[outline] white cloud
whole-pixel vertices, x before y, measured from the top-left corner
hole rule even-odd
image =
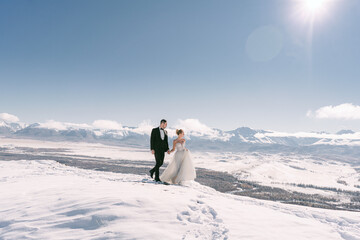
[[[352,104],[353,103],[345,103],[335,106],[329,105],[331,106],[325,106],[320,108],[314,112],[313,113],[310,109],[307,113],[307,117],[314,117],[320,119],[339,119],[352,120],[356,120],[360,119],[360,106]]]
[[[145,135],[144,134],[150,135],[152,130],[154,127],[154,126],[151,122],[150,120],[145,120],[139,124],[138,127],[133,130],[136,133]]]
[[[58,130],[76,129],[87,129],[91,128],[91,126],[87,124],[78,124],[74,123],[60,122],[52,120],[50,120],[43,123],[38,123],[41,125],[38,127],[42,128],[46,128]]]
[[[6,113],[0,113],[0,119],[10,123],[15,122],[19,122],[19,118],[17,116]]]
[[[122,130],[123,128],[121,124],[115,121],[109,120],[95,120],[92,125],[96,128],[107,130]]]
[[[307,117],[312,118],[313,116],[313,112],[310,110],[308,110],[306,114]]]
[[[45,128],[59,130],[66,130],[66,126],[62,122],[58,122],[53,120],[50,120],[44,123],[40,123],[39,125],[41,125],[38,127],[42,128]]]
[[[230,139],[232,135],[230,134],[225,133],[221,133],[220,131],[213,129],[202,123],[197,119],[184,119],[186,120],[179,119],[175,125],[174,127],[178,129],[182,129],[184,130],[186,135],[201,137],[205,136],[210,138],[211,139],[220,139],[226,141]]]

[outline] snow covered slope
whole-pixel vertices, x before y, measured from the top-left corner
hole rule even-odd
[[[329,155],[325,156],[320,156],[307,153],[271,153],[257,152],[197,151],[189,147],[196,167],[229,173],[239,179],[259,183],[266,186],[277,187],[288,190],[311,194],[319,194],[335,198],[342,202],[350,202],[350,198],[339,193],[337,189],[344,191],[360,192],[360,159],[357,157],[349,158]],[[64,157],[103,158],[103,161],[131,161],[131,165],[136,167],[138,162],[145,161],[151,164],[155,161],[148,148],[137,148],[126,146],[120,146],[106,145],[98,143],[74,142],[62,142],[44,141],[29,139],[24,139],[4,138],[0,137],[0,150],[2,147],[2,152],[9,155],[14,154],[30,154],[41,157],[46,159],[50,156],[59,157]],[[172,155],[165,155],[165,163],[170,162]]]
[[[27,238],[42,239],[245,239],[249,240],[282,239],[313,239],[322,240],[345,239],[349,240],[360,239],[360,214],[355,212],[337,211],[294,206],[220,193],[192,181],[184,186],[172,185],[168,186],[155,184],[145,176],[113,173],[79,169],[65,166],[50,160],[24,161],[1,161],[0,168],[0,239],[23,239]]]

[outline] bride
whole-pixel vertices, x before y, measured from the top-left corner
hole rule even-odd
[[[168,165],[160,177],[160,180],[167,183],[176,184],[180,183],[184,181],[194,180],[196,178],[196,174],[193,162],[192,161],[189,150],[185,148],[185,144],[186,140],[184,138],[184,130],[180,129],[175,131],[178,136],[178,138],[173,141],[173,147],[170,153],[176,150],[175,154],[173,158]]]

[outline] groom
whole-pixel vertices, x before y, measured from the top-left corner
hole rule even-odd
[[[152,129],[151,137],[150,138],[150,147],[152,152],[155,156],[156,163],[155,167],[150,170],[150,175],[153,179],[153,175],[155,171],[155,181],[159,182],[160,181],[159,174],[159,168],[162,166],[166,151],[169,155],[170,153],[168,144],[168,140],[167,131],[166,133],[165,129],[167,126],[167,121],[164,119],[162,119],[159,127]]]

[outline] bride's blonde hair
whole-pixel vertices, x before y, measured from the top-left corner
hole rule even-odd
[[[176,132],[177,135],[179,135],[184,132],[183,131],[182,129],[177,129]]]

